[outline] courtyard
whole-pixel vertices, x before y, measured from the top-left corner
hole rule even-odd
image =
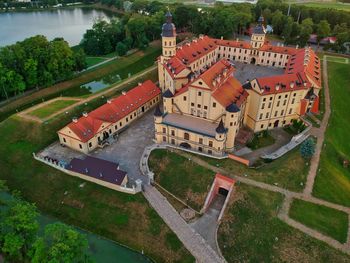
[[[261,78],[259,77],[269,76],[280,75],[284,73],[284,69],[282,68],[273,67],[265,66],[259,66],[251,64],[247,64],[239,62],[234,62],[233,64],[236,69],[234,76],[236,78],[243,84],[248,80],[251,80],[255,78]]]

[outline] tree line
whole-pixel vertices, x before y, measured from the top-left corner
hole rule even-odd
[[[265,18],[265,23],[272,25],[275,34],[281,36],[286,44],[298,45],[304,47],[308,42],[310,34],[314,33],[318,35],[317,41],[329,36],[334,36],[338,39],[336,44],[326,47],[340,52],[344,51],[343,43],[350,41],[350,13],[333,9],[326,9],[285,4],[282,0],[259,0],[256,6],[244,3],[227,5],[216,3],[214,7],[207,7],[199,8],[195,6],[180,4],[173,4],[169,6],[173,16],[173,20],[179,32],[191,32],[195,34],[204,34],[214,37],[235,38],[237,34],[244,34],[253,22],[254,24],[262,13]],[[160,33],[161,26],[164,22],[164,15],[167,10],[167,6],[157,1],[136,0],[132,1],[116,0],[101,0],[102,4],[115,7],[125,12],[122,18],[110,22],[102,21],[96,22],[92,29],[87,31],[82,42],[82,46],[87,54],[96,55],[102,55],[115,51],[120,55],[124,55],[130,48],[145,48],[151,40],[160,39]]]
[[[0,181],[0,186],[1,196],[0,201],[1,205],[0,216],[0,243],[1,253],[7,262],[31,262],[35,263],[48,262],[56,262],[75,263],[92,262],[90,258],[87,254],[88,244],[86,236],[80,233],[71,227],[61,223],[55,223],[46,225],[44,229],[43,234],[39,234],[39,225],[38,218],[39,214],[35,205],[24,200],[18,192],[14,192],[10,195],[4,181]]]
[[[12,45],[6,46],[0,48],[0,94],[1,98],[8,98],[34,88],[47,87],[57,82],[62,81],[72,76],[75,71],[79,71],[86,68],[85,55],[82,49],[74,51],[70,48],[67,42],[60,38],[49,41],[43,36],[38,35]]]

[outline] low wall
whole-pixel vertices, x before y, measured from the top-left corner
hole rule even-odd
[[[130,194],[135,194],[142,191],[141,182],[137,182],[137,186],[132,188],[130,188],[123,186],[116,185],[111,183],[96,179],[96,178],[91,177],[78,173],[71,171],[67,169],[61,164],[53,161],[47,160],[33,153],[33,158],[43,163],[63,172],[69,175],[77,177],[86,181],[88,181],[108,188],[114,190]]]
[[[250,163],[249,160],[243,158],[232,154],[229,154],[228,157],[229,158],[243,164],[247,166],[249,166]]]

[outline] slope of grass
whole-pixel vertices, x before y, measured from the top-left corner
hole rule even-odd
[[[350,64],[328,63],[328,68],[329,86],[331,98],[331,107],[332,111],[325,137],[324,147],[321,154],[320,163],[313,191],[314,196],[333,202],[348,206],[350,206],[350,168],[343,167],[342,161],[345,159],[350,159],[350,144],[348,140],[350,125],[349,107],[350,101]]]
[[[345,243],[347,239],[348,221],[348,215],[344,212],[323,206],[296,199],[292,202],[291,207],[289,213],[290,217],[298,221],[303,224],[321,232],[322,233],[331,237],[337,240],[342,243]]]
[[[299,3],[298,4],[309,7],[320,8],[336,9],[339,10],[346,11],[350,12],[350,5],[338,2],[326,2],[314,1],[316,2],[302,3],[303,2]]]
[[[150,168],[155,174],[155,180],[164,188],[179,198],[198,211],[200,211],[204,203],[207,194],[214,179],[215,173],[191,161],[186,158],[168,150],[155,150],[150,154],[149,163]]]
[[[29,114],[37,117],[42,119],[47,117],[58,111],[63,109],[77,102],[78,101],[72,100],[57,100],[55,101],[50,103],[36,109],[30,112]]]
[[[212,165],[217,166],[224,168],[229,175],[231,173],[240,176],[246,176],[252,179],[270,184],[278,184],[278,186],[294,191],[298,191],[299,192],[303,190],[309,168],[308,164],[301,156],[298,147],[280,158],[260,168],[255,169],[246,167],[246,166],[235,161],[230,159],[217,160],[212,158],[200,157]]]
[[[97,64],[102,62],[106,60],[105,58],[101,57],[93,57],[87,56],[86,59],[87,67],[90,67]]]
[[[218,232],[218,240],[220,248],[227,262],[312,262],[316,263],[325,262],[349,262],[350,257],[312,238],[289,226],[277,218],[277,214],[282,204],[282,197],[281,195],[242,184],[239,184],[227,208]]]
[[[114,191],[92,183],[86,182],[84,187],[79,187],[84,181],[78,178],[67,175],[33,159],[32,153],[36,152],[56,140],[56,131],[70,121],[72,117],[83,111],[88,111],[105,102],[105,100],[98,99],[86,105],[80,106],[68,114],[64,114],[51,119],[47,124],[40,125],[36,123],[24,121],[18,117],[13,116],[0,123],[0,135],[2,139],[2,144],[0,148],[0,165],[1,169],[0,178],[6,180],[9,187],[21,191],[25,199],[37,204],[40,210],[65,222],[104,236],[133,248],[139,251],[144,250],[145,254],[159,262],[169,261],[174,262],[194,262],[193,258],[183,246],[179,246],[174,236],[170,238],[171,231],[157,214],[149,205],[142,194],[130,195]]]

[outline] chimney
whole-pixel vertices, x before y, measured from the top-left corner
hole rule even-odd
[[[202,35],[201,33],[199,36],[200,39],[203,39],[204,37],[203,33]]]
[[[223,40],[223,36],[222,35],[220,39]]]
[[[85,173],[88,174],[88,172],[89,172],[87,168],[85,168]]]
[[[88,113],[87,112],[83,112],[83,116],[86,117],[88,117]]]
[[[100,177],[101,177],[102,179],[103,175],[100,171],[99,176]]]
[[[122,91],[122,95],[126,95],[126,91]]]
[[[294,81],[290,82],[290,88],[293,89],[294,87]]]
[[[141,86],[143,84],[140,82],[139,81],[138,86]]]
[[[298,43],[296,46],[296,49],[300,48],[299,47]]]
[[[216,86],[216,79],[213,79],[212,84],[214,86]]]
[[[276,91],[278,91],[280,87],[279,83],[278,82],[275,86]]]
[[[72,120],[75,124],[76,123],[78,122],[78,119],[75,117],[73,117]]]
[[[108,99],[107,102],[109,104],[111,104],[112,101]]]

